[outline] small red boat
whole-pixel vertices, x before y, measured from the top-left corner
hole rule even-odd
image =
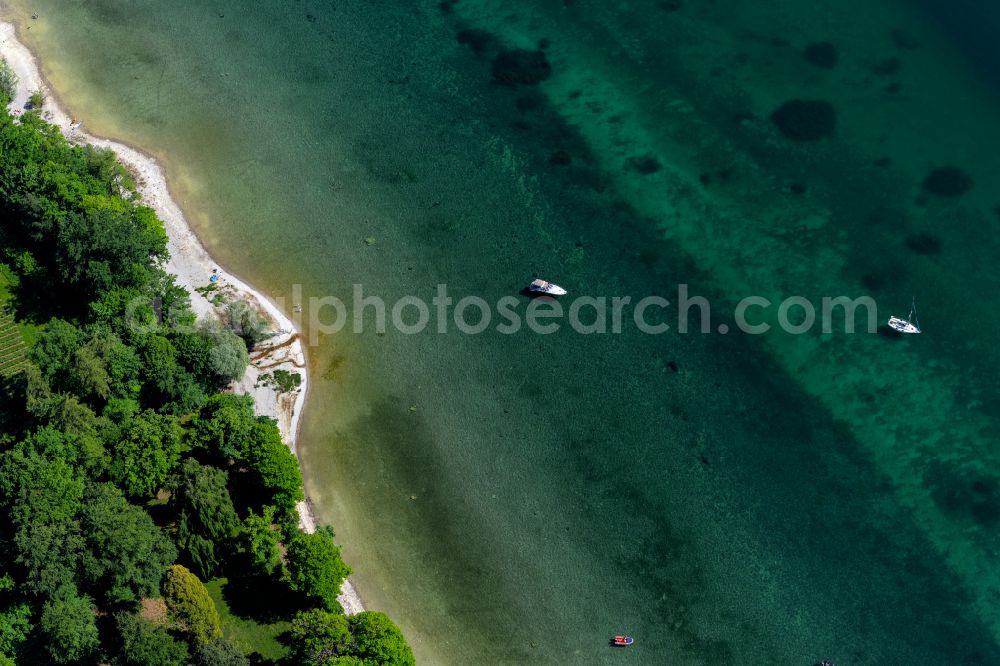
[[[623,647],[632,645],[635,641],[634,637],[626,635],[619,635],[613,637],[612,641],[612,645],[616,647]]]

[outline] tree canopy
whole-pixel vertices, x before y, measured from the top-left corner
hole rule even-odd
[[[193,421],[194,429],[192,440],[207,451],[223,460],[242,460],[257,421],[254,411],[254,404],[251,396],[222,393],[211,396]]]
[[[347,618],[343,615],[329,612],[321,609],[315,609],[299,613],[293,621],[290,633],[290,639],[297,662],[303,666],[326,666],[330,659],[350,652],[353,640],[351,635]]]
[[[20,569],[22,590],[36,597],[44,598],[54,596],[59,590],[76,585],[81,558],[85,545],[77,522],[68,520],[60,523],[47,523],[28,524],[16,529],[13,542],[14,560]]]
[[[88,599],[78,596],[71,589],[65,588],[53,599],[44,605],[39,624],[40,630],[45,637],[50,658],[57,664],[67,664],[81,661],[95,652],[99,644],[94,607]]]
[[[415,659],[411,649],[399,629],[386,614],[380,612],[366,611],[354,615],[349,618],[349,625],[354,641],[352,654],[359,657],[367,664],[371,663],[389,666],[414,666]]]
[[[201,645],[221,636],[220,620],[213,601],[203,583],[183,565],[173,565],[168,568],[163,587],[165,601],[170,612],[180,629],[191,637],[192,641],[197,645]]]
[[[342,582],[350,573],[350,568],[341,558],[339,547],[335,544],[332,532],[327,529],[321,529],[314,533],[298,533],[288,542],[286,557],[286,575],[290,588],[321,604],[326,608],[341,610],[337,600]]]
[[[259,420],[254,425],[243,454],[250,467],[255,471],[262,486],[271,498],[269,503],[281,510],[294,510],[296,503],[304,499],[303,484],[300,467],[297,459],[288,446],[282,441],[280,432],[275,424],[269,420]]]
[[[194,666],[250,666],[250,659],[232,642],[223,638],[217,638],[201,646],[195,655],[193,660]]]
[[[211,576],[217,571],[226,550],[228,550],[240,527],[240,522],[233,505],[228,489],[228,475],[224,470],[202,465],[192,458],[188,458],[183,463],[172,485],[179,517],[177,531],[178,543],[201,576]]]
[[[60,457],[47,457],[23,445],[3,453],[0,462],[0,494],[15,526],[59,523],[73,518],[81,507],[84,484],[80,475],[73,467]]]
[[[186,666],[188,659],[188,650],[185,644],[174,639],[164,627],[145,620],[133,614],[122,613],[115,617],[121,645],[120,658],[121,666]]]
[[[180,459],[180,430],[174,417],[157,413],[148,409],[128,417],[118,428],[109,429],[109,447],[113,453],[109,471],[114,481],[129,495],[139,497],[152,495],[164,485]]]
[[[274,571],[280,560],[279,544],[281,536],[280,532],[274,528],[274,508],[270,506],[265,506],[261,515],[257,515],[251,509],[243,522],[241,544],[252,570],[262,574],[268,574]]]
[[[415,658],[397,626],[384,613],[367,611],[348,617],[320,609],[314,609],[298,613],[292,623],[289,638],[296,663],[305,666],[414,666]]]
[[[0,608],[0,654],[10,658],[17,656],[34,627],[32,622],[33,610],[30,604],[23,602],[15,602]]]
[[[177,557],[177,549],[153,522],[149,514],[139,507],[129,503],[119,489],[108,483],[98,483],[89,488],[81,513],[82,534],[85,545],[81,566],[82,577],[91,589],[104,592],[106,600],[113,603],[136,600],[156,594],[165,569]]]

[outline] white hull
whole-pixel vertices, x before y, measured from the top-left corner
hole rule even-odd
[[[912,334],[922,333],[919,327],[909,321],[892,316],[888,319],[888,326],[893,329],[901,333]]]
[[[564,295],[568,293],[565,289],[555,284],[539,279],[535,279],[528,285],[528,290],[532,292],[556,296]]]

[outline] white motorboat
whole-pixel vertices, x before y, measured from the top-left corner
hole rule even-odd
[[[531,292],[545,294],[555,296],[559,296],[567,294],[567,291],[563,288],[556,284],[539,279],[535,279],[529,284],[528,289]]]
[[[907,319],[902,319],[891,315],[887,323],[889,327],[901,333],[908,334],[916,334],[921,333],[919,322],[916,317],[915,300],[911,304],[911,310]]]

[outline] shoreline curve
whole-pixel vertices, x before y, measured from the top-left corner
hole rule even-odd
[[[195,288],[209,286],[209,277],[216,275],[221,292],[247,300],[274,324],[275,335],[262,343],[251,353],[251,363],[242,379],[230,387],[235,391],[252,395],[258,414],[276,419],[284,441],[298,458],[296,448],[302,412],[309,386],[306,357],[297,326],[274,302],[239,278],[225,271],[211,256],[187,222],[182,210],[171,196],[164,171],[154,157],[126,143],[92,135],[75,126],[43,77],[35,54],[18,39],[16,24],[4,20],[0,25],[0,57],[5,59],[18,78],[16,94],[8,109],[15,116],[23,112],[32,93],[41,90],[48,101],[43,105],[43,119],[59,128],[70,143],[87,144],[114,151],[118,159],[133,175],[142,204],[152,207],[163,224],[168,237],[169,258],[164,267],[189,292],[192,309],[199,318],[217,316],[214,305]],[[290,394],[279,393],[275,387],[258,381],[263,369],[264,365],[267,370],[282,369],[300,373],[302,380],[299,389]],[[345,579],[338,600],[348,616],[365,610],[360,596],[349,579]],[[317,528],[308,495],[297,507],[302,529],[310,534]]]

